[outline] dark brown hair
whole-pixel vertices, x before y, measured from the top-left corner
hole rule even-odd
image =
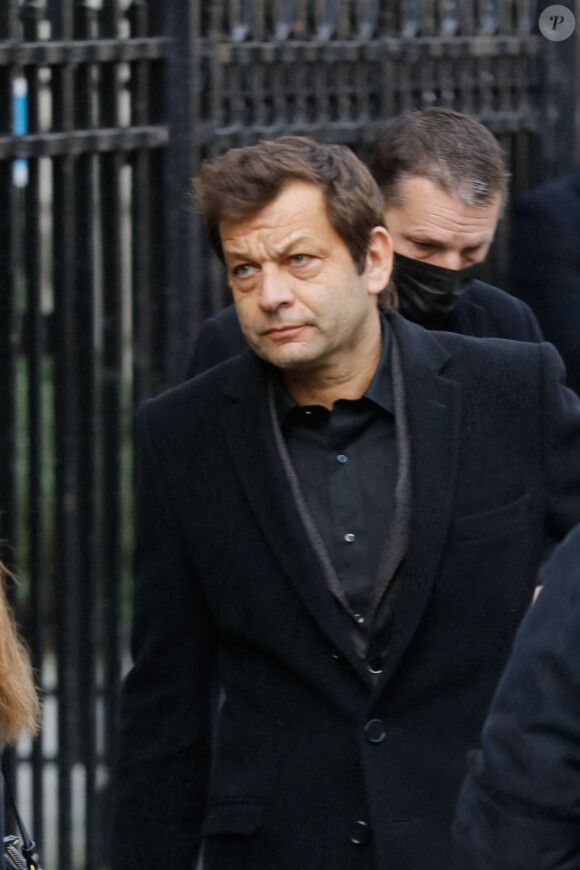
[[[363,272],[372,229],[377,226],[384,226],[384,205],[381,193],[367,168],[347,146],[320,144],[308,138],[295,136],[285,136],[269,141],[265,140],[251,146],[231,149],[213,162],[205,161],[193,183],[199,207],[207,225],[212,245],[223,262],[223,255],[219,230],[220,222],[226,219],[238,220],[251,217],[277,198],[286,184],[295,180],[311,182],[323,191],[329,222],[348,248],[359,274]]]
[[[499,192],[504,206],[506,201],[509,176],[504,152],[492,133],[483,125],[467,116],[446,108],[432,107],[399,116],[388,124],[385,135],[376,144],[369,164],[370,169],[382,192],[387,205],[402,205],[402,182],[414,176],[422,176],[439,185],[449,194],[458,196],[469,205],[484,205]]]

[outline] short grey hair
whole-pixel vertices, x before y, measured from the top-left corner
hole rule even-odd
[[[431,107],[401,115],[389,123],[384,136],[376,143],[369,165],[370,169],[382,192],[386,205],[402,205],[403,182],[415,176],[424,177],[436,184],[451,195],[458,195],[467,205],[485,205],[499,193],[504,207],[507,201],[509,174],[505,154],[496,138],[484,125],[465,115],[443,107]]]

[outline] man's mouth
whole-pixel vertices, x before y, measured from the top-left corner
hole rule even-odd
[[[277,337],[281,337],[295,333],[302,328],[304,324],[286,324],[269,327],[263,334],[268,336]]]

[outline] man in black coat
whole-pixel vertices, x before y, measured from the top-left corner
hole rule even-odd
[[[195,187],[216,250],[224,263],[250,350],[145,404],[138,424],[140,468],[132,670],[124,685],[114,808],[113,869],[193,866],[203,844],[204,870],[454,870],[451,824],[466,753],[475,743],[520,620],[531,602],[546,534],[559,541],[580,518],[580,401],[559,383],[564,368],[550,345],[479,339],[425,330],[394,313],[381,317],[376,300],[389,279],[393,255],[380,191],[362,163],[346,148],[287,137],[232,151],[203,168]],[[217,710],[216,675],[223,703]]]
[[[433,107],[400,116],[389,124],[384,136],[376,145],[369,167],[383,194],[386,203],[385,218],[395,249],[394,280],[391,285],[392,301],[405,317],[428,328],[482,337],[498,337],[529,341],[542,341],[542,334],[534,315],[527,304],[476,278],[478,267],[486,257],[506,202],[508,173],[504,153],[494,136],[479,122],[446,108]],[[192,377],[220,362],[241,353],[247,346],[233,305],[204,322],[187,364],[186,377]],[[462,184],[462,179],[471,172],[480,182],[480,190]]]
[[[458,805],[455,833],[462,858],[462,866],[471,870],[576,870],[580,865],[580,526],[575,528],[553,554],[545,571],[542,592],[519,629],[513,651],[500,683],[483,731],[481,751],[472,753],[469,773]]]
[[[511,291],[532,308],[547,339],[557,347],[566,365],[569,385],[580,394],[580,168],[574,172],[558,178],[533,191],[516,205],[512,220],[510,276]]]

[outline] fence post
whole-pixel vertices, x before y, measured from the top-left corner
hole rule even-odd
[[[165,316],[163,320],[163,372],[166,385],[179,382],[183,377],[185,362],[194,327],[201,319],[201,289],[196,279],[196,272],[201,269],[199,239],[190,196],[192,178],[196,170],[199,152],[197,120],[199,116],[200,84],[200,46],[199,29],[201,10],[199,0],[175,0],[168,5],[167,34],[171,39],[172,48],[167,63],[167,116],[170,129],[170,137],[166,157],[166,190],[165,194],[167,251],[172,251],[165,264],[166,284],[164,295]]]

